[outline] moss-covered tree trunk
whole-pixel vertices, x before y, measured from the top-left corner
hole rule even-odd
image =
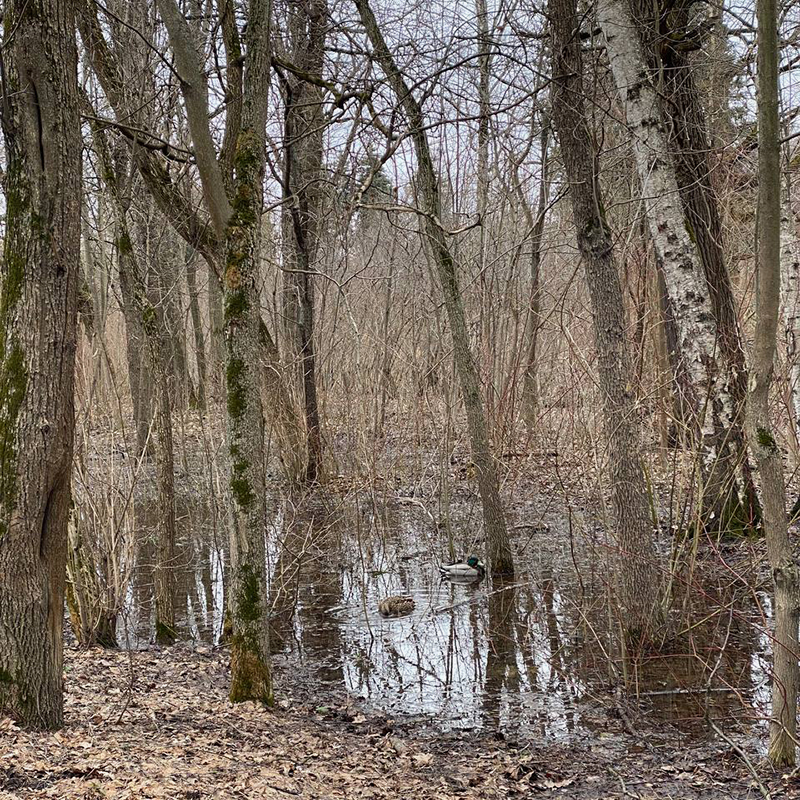
[[[81,150],[73,3],[63,0],[9,0],[4,7],[3,47],[5,67],[4,103],[2,120],[6,149],[6,222],[0,294],[0,713],[10,713],[32,727],[57,728],[63,723],[63,626],[67,533],[74,424],[73,396],[79,268]]]
[[[263,189],[266,164],[266,123],[269,80],[271,3],[267,0],[252,0],[245,43],[247,56],[244,78],[241,123],[234,148],[231,214],[225,230],[225,267],[223,275],[228,439],[230,454],[230,485],[234,509],[231,536],[231,590],[228,604],[233,624],[230,699],[234,702],[254,699],[271,705],[273,694],[270,664],[266,559],[267,500],[265,490],[264,414],[262,409],[260,362],[263,323],[260,314],[260,257],[263,205]]]
[[[231,701],[257,700],[272,703],[272,687],[269,660],[268,612],[266,590],[266,505],[264,471],[264,430],[259,371],[260,325],[258,276],[264,166],[264,137],[244,127],[237,142],[235,165],[236,194],[233,202],[234,211],[227,228],[224,285],[225,304],[227,416],[231,471],[230,484],[234,509],[231,536],[231,592],[228,603],[233,623],[231,647]]]

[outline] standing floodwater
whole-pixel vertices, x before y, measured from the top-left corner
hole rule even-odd
[[[616,621],[607,614],[608,573],[603,566],[603,535],[571,535],[554,515],[534,528],[519,526],[516,538],[518,573],[514,582],[481,581],[458,583],[441,579],[438,566],[448,553],[445,537],[418,505],[394,499],[381,503],[352,498],[337,504],[314,504],[302,511],[287,503],[274,505],[268,544],[272,645],[275,661],[291,687],[304,686],[310,695],[346,697],[389,715],[411,715],[442,728],[490,729],[516,736],[563,737],[601,734],[622,713],[620,688],[654,716],[669,721],[679,733],[694,736],[713,734],[715,720],[747,730],[762,715],[767,693],[764,668],[765,642],[754,598],[722,579],[708,580],[697,592],[685,590],[677,602],[685,607],[673,643],[660,654],[625,659],[619,651]],[[216,532],[208,504],[183,497],[179,505],[178,620],[183,635],[206,645],[218,645],[222,634],[227,544]],[[144,535],[125,613],[120,624],[120,641],[142,648],[152,640],[151,577],[152,549]],[[456,553],[481,552],[470,504],[453,508]],[[377,612],[381,598],[401,594],[415,600],[411,614],[387,619]],[[136,506],[140,534],[150,525],[148,504]]]

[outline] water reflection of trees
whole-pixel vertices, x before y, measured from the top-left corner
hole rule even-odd
[[[210,505],[194,493],[176,496],[176,541],[173,564],[176,618],[176,625],[184,636],[208,644],[217,643],[221,631],[223,608],[223,573],[224,553],[214,540]],[[136,564],[124,621],[125,628],[121,639],[126,639],[129,646],[141,646],[153,638],[153,569],[155,561],[154,535],[158,505],[144,497],[135,502],[134,511],[138,542]]]
[[[655,715],[703,731],[706,715],[718,721],[740,715],[743,705],[753,701],[754,654],[760,648],[753,604],[743,592],[723,584],[691,587],[691,596],[675,604],[690,609],[672,646],[657,657],[639,653],[623,658],[602,592],[575,580],[573,559],[564,559],[556,540],[521,567],[517,585],[498,582],[466,586],[440,582],[432,554],[444,548],[419,510],[378,503],[374,498],[330,508],[310,502],[277,505],[269,534],[272,651],[289,652],[291,665],[304,666],[307,678],[338,687],[385,710],[433,713],[447,725],[481,726],[504,731],[520,727],[537,736],[568,735],[576,730],[587,699],[602,707],[610,688],[621,687]],[[213,521],[201,499],[182,498],[178,516],[178,608],[183,629],[200,640],[215,642],[221,625],[224,551],[213,540]],[[146,504],[136,506],[141,537],[139,568],[129,588],[129,606],[136,608],[146,628],[151,614],[153,552],[146,531],[151,524]],[[410,592],[418,606],[409,618],[384,620],[375,611],[380,597]]]
[[[342,601],[341,544],[338,515],[321,508],[302,508],[288,507],[275,518],[280,524],[276,526],[277,551],[270,583],[271,626],[271,646],[274,652],[297,646],[301,653],[311,653],[319,658],[315,677],[323,681],[342,684],[341,647],[338,624],[330,612]]]
[[[497,576],[492,582],[488,598],[488,617],[485,677],[483,689],[483,710],[487,724],[494,729],[500,729],[500,706],[504,693],[509,704],[514,703],[519,696],[520,678],[517,661],[516,622],[517,616],[515,584]]]

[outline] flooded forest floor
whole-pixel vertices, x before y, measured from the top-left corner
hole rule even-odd
[[[185,429],[176,473],[178,538],[174,563],[179,644],[166,650],[155,647],[152,596],[157,505],[153,463],[134,463],[114,432],[83,439],[77,449],[73,523],[102,543],[104,530],[118,531],[125,552],[100,552],[122,577],[116,589],[118,650],[78,650],[68,631],[65,659],[65,727],[57,733],[31,733],[0,716],[0,800],[35,798],[179,798],[432,798],[565,797],[580,800],[683,798],[800,798],[800,777],[792,771],[773,771],[765,761],[769,705],[771,604],[763,541],[742,538],[724,542],[679,538],[681,458],[673,452],[653,482],[659,517],[657,541],[670,599],[670,636],[656,652],[630,654],[620,645],[612,592],[616,545],[606,534],[607,502],[595,465],[581,454],[553,444],[503,455],[505,499],[517,573],[511,586],[489,580],[461,585],[441,580],[438,565],[451,557],[485,553],[479,500],[464,447],[439,458],[434,448],[396,448],[414,458],[360,471],[343,462],[320,491],[289,497],[277,476],[271,481],[267,552],[276,707],[228,703],[228,649],[221,643],[228,550],[221,474],[223,437]],[[414,597],[414,611],[403,618],[385,619],[376,612],[380,599],[397,593]],[[341,452],[355,452],[353,443],[338,442]]]
[[[67,649],[66,727],[58,733],[32,733],[20,730],[8,720],[0,720],[0,798],[6,800],[32,798],[290,798],[507,798],[520,797],[617,798],[729,798],[800,797],[800,778],[772,771],[759,761],[757,779],[725,742],[688,742],[650,727],[638,728],[639,721],[610,704],[606,731],[588,743],[514,741],[512,736],[500,737],[465,731],[441,732],[421,722],[363,713],[356,705],[311,705],[283,690],[280,704],[269,711],[251,703],[232,706],[227,699],[227,654],[223,649],[181,645],[169,651],[85,652]]]

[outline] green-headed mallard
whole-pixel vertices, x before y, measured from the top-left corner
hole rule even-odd
[[[410,596],[394,595],[381,600],[378,606],[378,610],[381,615],[389,617],[396,616],[403,616],[411,613],[415,607],[415,600]]]
[[[478,580],[484,577],[486,572],[485,566],[481,560],[471,555],[465,562],[457,562],[450,564],[444,564],[439,567],[442,577],[457,580]]]

